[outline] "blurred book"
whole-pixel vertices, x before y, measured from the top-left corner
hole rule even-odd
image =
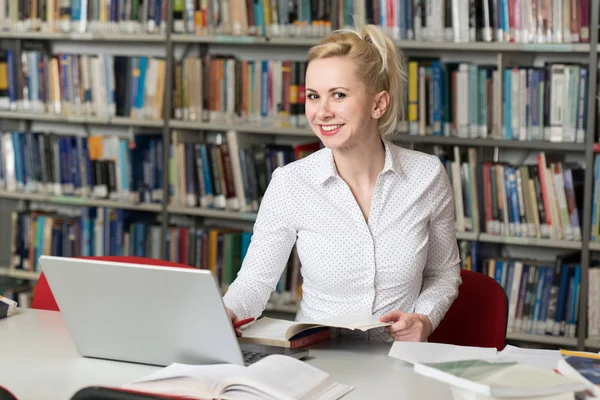
[[[586,385],[585,399],[592,399],[600,398],[600,355],[596,353],[560,350],[562,357],[558,362],[557,368],[559,372],[565,376],[581,381]]]
[[[446,383],[467,393],[472,393],[472,398],[504,398],[526,397],[533,399],[545,399],[552,395],[565,394],[565,398],[574,398],[574,394],[585,389],[587,385],[579,380],[560,375],[554,372],[514,362],[482,360],[461,360],[448,362],[415,364],[414,369],[417,373]]]

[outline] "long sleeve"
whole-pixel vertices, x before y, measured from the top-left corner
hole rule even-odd
[[[255,222],[251,242],[241,268],[236,278],[229,288],[223,299],[225,305],[229,308],[241,319],[260,316],[277,284],[288,261],[291,251],[296,240],[296,232],[290,221],[291,210],[289,198],[289,191],[285,188],[289,183],[280,169],[276,169],[266,190]]]
[[[455,230],[453,192],[446,172],[440,161],[430,192],[430,202],[432,216],[429,225],[429,240],[427,260],[423,273],[423,281],[421,291],[415,305],[415,312],[427,315],[431,321],[434,330],[436,328],[458,294],[458,288],[461,284],[460,271],[460,261]]]

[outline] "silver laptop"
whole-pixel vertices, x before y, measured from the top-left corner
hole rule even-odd
[[[39,261],[59,308],[78,351],[81,356],[165,366],[172,363],[201,364],[230,363],[241,365],[246,365],[272,353],[288,354],[297,358],[303,358],[308,355],[308,351],[265,346],[239,344],[228,317],[215,278],[209,270],[140,265],[48,256],[41,256]]]

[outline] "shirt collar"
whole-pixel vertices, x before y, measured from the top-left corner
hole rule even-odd
[[[323,156],[321,161],[322,167],[318,171],[318,179],[319,183],[324,184],[328,179],[339,176],[338,175],[335,165],[332,149],[327,148],[323,148]],[[397,154],[393,154],[391,146],[387,141],[383,141],[385,149],[385,159],[382,173],[385,173],[389,171],[393,171],[398,175],[400,175],[401,171],[398,159],[397,158]]]

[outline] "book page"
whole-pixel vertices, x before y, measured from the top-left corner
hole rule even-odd
[[[366,331],[373,328],[387,326],[391,325],[391,323],[378,321],[380,317],[364,313],[350,313],[352,314],[347,314],[314,321],[312,323],[335,327],[350,329],[352,330],[357,329],[364,331]]]
[[[358,329],[364,331],[379,327],[388,326],[392,324],[388,322],[380,322],[379,317],[364,313],[351,313],[343,315],[327,318],[319,320],[297,323],[288,328],[285,337],[288,339],[305,330],[313,327],[320,326],[343,328],[353,330]]]
[[[246,328],[242,329],[242,338],[253,338],[268,339],[274,341],[279,341],[286,342],[287,340],[285,334],[288,329],[295,324],[294,321],[275,319],[267,317],[263,317],[251,325]]]
[[[123,387],[127,389],[175,395],[187,395],[199,398],[207,397],[212,398],[218,396],[216,389],[219,382],[226,378],[239,373],[244,370],[244,367],[232,364],[202,365],[199,366],[174,363]]]
[[[498,352],[498,358],[502,361],[514,361],[524,365],[528,365],[550,371],[555,371],[558,362],[561,358],[560,351],[556,350],[538,349],[533,349],[523,348],[507,345],[502,351]]]
[[[270,355],[246,368],[240,374],[225,380],[219,386],[219,390],[229,398],[238,398],[233,393],[229,393],[228,386],[232,391],[239,391],[239,385],[244,385],[264,392],[268,396],[280,399],[301,399],[320,398],[316,394],[332,393],[325,398],[336,399],[351,391],[352,387],[332,381],[329,374],[302,361],[283,355]]]
[[[180,396],[195,399],[209,399],[217,397],[215,389],[216,384],[208,378],[202,378],[178,377],[176,378],[155,380],[130,384],[123,387],[123,389],[133,390],[147,393],[151,393],[174,396]]]

